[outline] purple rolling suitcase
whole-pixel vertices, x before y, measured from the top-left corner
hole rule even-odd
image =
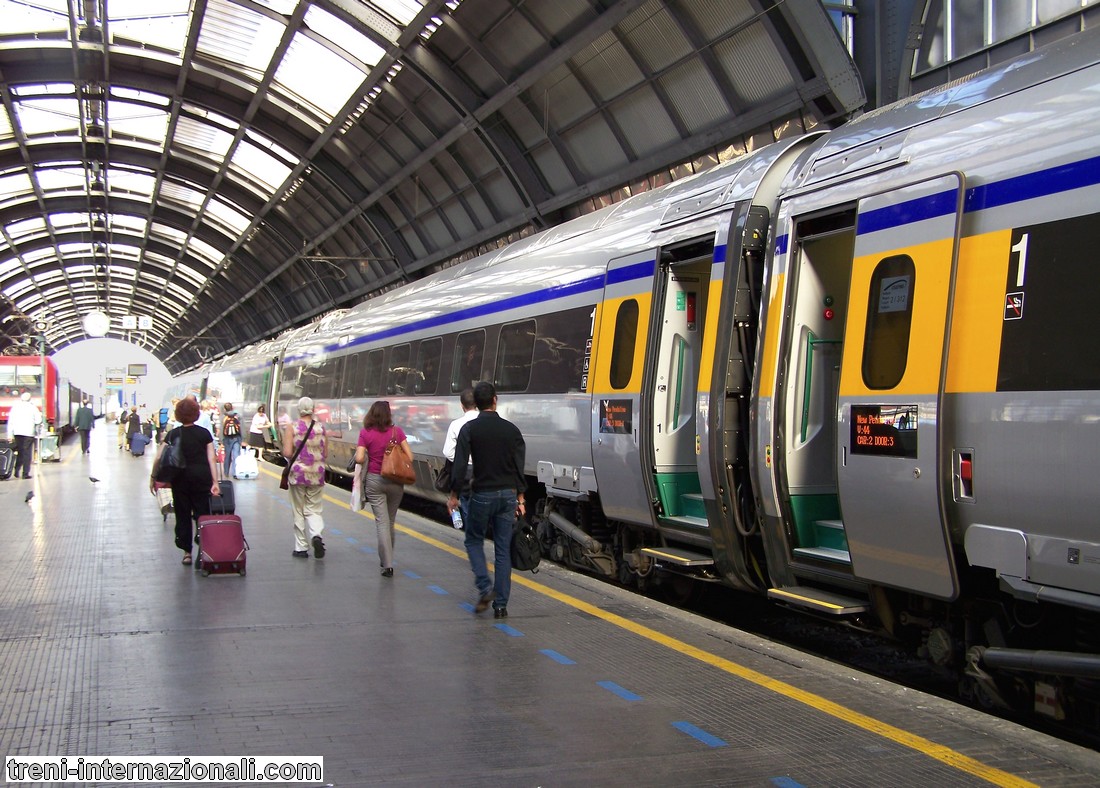
[[[198,517],[199,568],[204,576],[211,574],[236,573],[243,577],[246,573],[246,553],[248,546],[244,536],[241,518],[233,513],[218,513],[220,503],[217,497],[211,497],[211,514]]]

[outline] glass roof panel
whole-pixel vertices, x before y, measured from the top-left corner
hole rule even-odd
[[[11,0],[4,0],[0,5],[0,17],[3,21],[2,33],[28,33],[35,34],[68,30],[67,0],[38,0],[33,4]]]
[[[7,233],[14,241],[18,242],[24,239],[42,235],[46,232],[46,222],[40,217],[33,217],[28,219],[15,222],[7,225],[5,229]]]
[[[188,243],[188,250],[191,255],[196,256],[202,261],[207,263],[212,269],[224,258],[225,254],[208,243],[198,238],[192,238]]]
[[[351,62],[303,33],[295,34],[286,54],[275,73],[275,81],[301,101],[316,107],[324,112],[326,122],[331,120],[351,96],[358,94],[366,74],[360,66]]]
[[[109,92],[109,96],[119,99],[126,100],[136,103],[148,103],[166,107],[170,107],[171,101],[168,97],[161,94],[119,86],[112,86]]]
[[[141,217],[122,214],[111,214],[109,224],[114,229],[126,229],[140,233],[143,233],[148,223],[145,219]]]
[[[423,4],[412,0],[374,0],[367,4],[378,8],[397,20],[402,26],[407,26],[421,10]]]
[[[199,53],[216,60],[227,60],[252,69],[259,73],[266,71],[285,30],[285,24],[226,0],[210,0],[204,16],[197,47]]]
[[[85,170],[65,167],[40,167],[35,170],[38,182],[44,192],[70,192],[77,191],[85,194],[86,176]]]
[[[74,228],[85,229],[89,227],[90,221],[89,214],[85,213],[63,212],[49,214],[50,223],[56,231],[62,231]]]
[[[259,181],[269,187],[269,196],[290,176],[291,168],[287,166],[265,151],[246,141],[241,141],[231,159],[231,163],[247,176]]]
[[[6,278],[8,274],[17,271],[21,271],[23,267],[22,262],[16,257],[12,257],[0,262],[0,281]]]
[[[179,264],[174,271],[175,275],[179,276],[188,281],[194,283],[196,290],[203,285],[207,281],[207,277],[190,267],[184,264]]]
[[[221,200],[214,197],[207,206],[207,215],[219,221],[226,227],[238,235],[244,232],[250,224],[250,218]]]
[[[175,227],[154,221],[150,225],[150,234],[158,238],[165,239],[178,246],[183,244],[187,236],[185,232]]]
[[[0,105],[0,138],[5,138],[11,136],[13,133],[13,128],[6,107]]]
[[[14,299],[24,294],[33,289],[33,281],[29,278],[23,278],[4,289],[3,293],[8,297]]]
[[[189,24],[190,0],[159,0],[154,4],[146,0],[110,0],[108,7],[108,28],[113,38],[117,36],[140,41],[178,53],[182,53]]]
[[[13,174],[0,176],[0,207],[18,201],[33,191],[31,180],[25,172],[17,172]]]
[[[219,128],[195,119],[181,115],[178,119],[173,141],[176,144],[187,147],[195,151],[212,154],[223,159],[232,144],[233,136]]]
[[[197,209],[202,203],[205,198],[204,194],[186,185],[169,180],[165,180],[161,185],[160,197],[182,206]]]
[[[305,23],[308,28],[340,47],[348,54],[369,66],[377,64],[386,52],[383,48],[339,18],[316,6],[310,6],[305,15]]]
[[[142,197],[151,198],[156,181],[154,176],[146,172],[137,172],[111,168],[108,172],[108,182],[112,192],[125,192],[130,195],[137,195]]]
[[[169,118],[167,111],[115,99],[107,103],[108,111],[108,121],[112,135],[122,134],[155,143],[159,147],[164,145]]]
[[[75,133],[79,126],[79,107],[76,99],[52,98],[24,98],[16,103],[20,124],[25,135],[31,136],[64,132]]]

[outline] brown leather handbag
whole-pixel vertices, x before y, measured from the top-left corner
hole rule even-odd
[[[396,427],[394,427],[391,438],[386,447],[381,468],[381,474],[383,478],[403,485],[416,483],[416,475],[411,462],[399,448],[399,443],[396,439]]]

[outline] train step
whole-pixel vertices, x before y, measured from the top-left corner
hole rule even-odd
[[[706,516],[705,504],[701,493],[689,493],[680,495],[681,505],[680,517],[700,518],[705,520]]]
[[[816,540],[816,546],[822,548],[829,548],[847,552],[848,546],[843,521],[836,519],[822,519],[814,521],[814,532]]]
[[[870,609],[869,602],[820,589],[801,586],[780,587],[768,589],[768,598],[793,606],[838,617],[854,615]]]
[[[818,547],[802,547],[794,548],[792,552],[797,557],[816,559],[840,564],[851,565],[849,550],[820,546]]]
[[[680,548],[668,547],[648,547],[641,549],[642,553],[653,557],[658,560],[684,567],[689,566],[697,566],[714,565],[713,557]]]

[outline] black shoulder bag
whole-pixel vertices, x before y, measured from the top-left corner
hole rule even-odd
[[[182,427],[177,430],[175,438],[171,441],[166,442],[165,447],[160,456],[154,475],[156,481],[169,484],[177,478],[186,466],[186,461],[183,455],[182,446]]]

